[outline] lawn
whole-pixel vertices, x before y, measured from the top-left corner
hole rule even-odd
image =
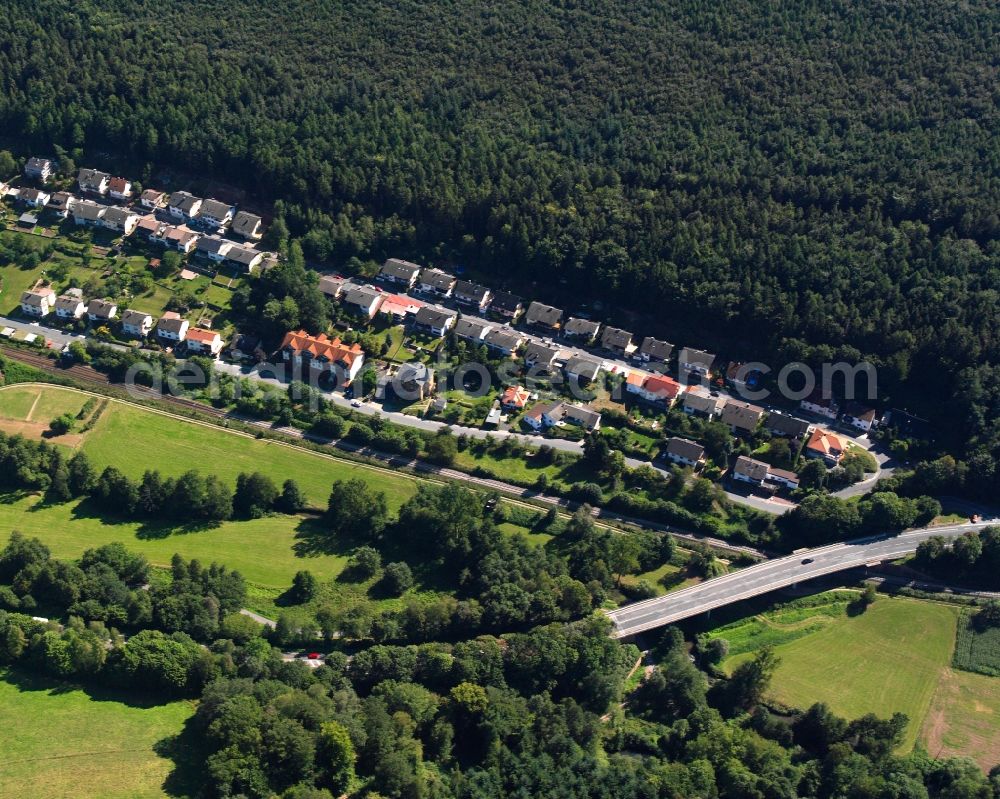
[[[962,756],[972,757],[986,772],[1000,764],[1000,679],[946,668],[942,674],[920,736],[930,754],[935,757]]]
[[[0,796],[69,799],[86,796],[107,799],[141,799],[167,796],[163,786],[175,764],[159,753],[178,734],[193,711],[193,702],[179,702],[150,706],[142,702],[128,702],[129,697],[107,692],[84,691],[74,686],[25,675],[20,672],[0,672],[0,760]]]
[[[865,613],[855,616],[844,615],[822,624],[807,634],[776,646],[774,651],[782,659],[771,684],[771,697],[786,705],[803,709],[817,702],[826,702],[838,715],[852,719],[870,712],[886,717],[895,712],[904,712],[910,719],[903,748],[908,751],[917,741],[940,678],[951,662],[958,615],[955,607],[929,602],[881,596]],[[750,655],[746,654],[727,659],[726,667],[730,669]]]

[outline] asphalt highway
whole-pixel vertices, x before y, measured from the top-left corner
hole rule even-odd
[[[934,536],[957,537],[967,532],[980,530],[998,521],[997,520],[942,526],[911,531],[899,535],[871,537],[798,552],[787,557],[772,559],[748,568],[664,596],[627,605],[608,614],[614,624],[614,637],[623,638],[669,624],[765,593],[829,574],[870,564],[894,560],[915,551],[921,542]]]

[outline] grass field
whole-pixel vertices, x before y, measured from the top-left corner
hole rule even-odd
[[[789,706],[804,709],[816,702],[825,702],[839,715],[851,720],[871,711],[882,717],[903,711],[910,719],[904,746],[907,751],[917,742],[941,676],[948,668],[952,658],[958,615],[956,608],[942,604],[882,596],[863,614],[856,616],[841,614],[819,624],[805,634],[774,647],[781,661],[771,685],[771,698]],[[725,665],[729,669],[750,656],[749,652],[728,659]],[[803,614],[798,624],[809,624],[808,614]],[[760,639],[759,646],[772,642]]]
[[[986,771],[1000,764],[1000,679],[946,668],[939,680],[932,704],[921,731],[921,739],[932,756],[943,757],[960,755],[972,757]]]
[[[1000,629],[993,627],[979,630],[972,622],[972,613],[967,610],[962,612],[959,623],[953,664],[956,668],[1000,678]]]
[[[184,723],[195,709],[189,701],[153,706],[124,702],[122,696],[84,691],[73,686],[28,676],[20,672],[0,672],[0,797],[46,797],[50,799],[76,799],[80,797],[100,797],[104,799],[142,799],[167,796],[164,785],[175,765],[166,754],[168,742],[181,733]]]

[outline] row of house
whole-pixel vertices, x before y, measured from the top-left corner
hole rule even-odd
[[[734,480],[758,487],[768,486],[773,489],[782,488],[795,489],[799,487],[799,476],[793,472],[776,468],[764,462],[745,456],[739,456],[733,467],[732,476]]]

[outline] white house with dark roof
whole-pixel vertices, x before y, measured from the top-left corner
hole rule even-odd
[[[99,224],[108,207],[88,200],[80,200],[72,204],[72,214],[76,225],[94,226]]]
[[[26,205],[36,208],[43,208],[48,204],[51,198],[51,194],[43,190],[31,187],[23,188],[20,192],[19,197]]]
[[[551,331],[559,330],[564,312],[560,309],[536,301],[532,301],[529,306],[525,314],[525,323],[529,325]]]
[[[434,336],[445,336],[454,325],[458,314],[453,310],[430,306],[424,306],[419,309],[414,318],[414,325],[416,329],[430,334]]]
[[[470,342],[476,346],[483,343],[484,339],[489,332],[494,328],[495,324],[479,318],[464,316],[457,320],[454,326],[453,333],[455,337]]]
[[[379,310],[385,298],[384,294],[367,285],[356,285],[345,291],[341,301],[345,308],[367,320],[371,320]]]
[[[79,187],[81,191],[101,195],[105,195],[108,191],[111,177],[109,174],[94,169],[84,168],[79,170],[77,181]]]
[[[602,362],[579,356],[574,356],[567,360],[564,366],[564,372],[569,379],[582,383],[589,383],[596,379],[602,368]]]
[[[708,418],[713,418],[719,414],[724,401],[721,397],[711,395],[697,391],[686,391],[683,396],[683,403],[682,407],[685,413]]]
[[[200,211],[203,200],[185,191],[178,191],[172,193],[169,197],[167,205],[168,211],[170,215],[178,219],[194,219]]]
[[[767,478],[769,473],[769,465],[761,461],[753,459],[747,456],[739,456],[733,468],[732,476],[734,480],[758,486],[762,485]]]
[[[30,157],[27,161],[24,168],[24,175],[29,178],[39,181],[43,183],[47,182],[52,175],[54,170],[54,165],[51,160],[37,157]]]
[[[660,340],[648,336],[643,339],[638,351],[638,356],[643,362],[658,363],[668,363],[673,350],[673,345],[668,342]]]
[[[209,227],[221,228],[226,226],[232,221],[235,211],[234,207],[220,201],[209,198],[202,201],[198,214],[198,220]]]
[[[154,320],[152,316],[143,312],[131,309],[128,309],[122,312],[121,319],[122,331],[127,335],[139,338],[146,338],[152,330]]]
[[[86,311],[86,306],[83,302],[80,294],[73,294],[67,293],[58,297],[55,301],[54,307],[57,317],[64,320],[77,320],[81,318]]]
[[[562,352],[558,347],[553,346],[534,340],[530,340],[526,346],[524,354],[525,365],[532,366],[536,365],[542,367],[551,368],[559,358]]]
[[[195,252],[206,257],[210,260],[219,263],[225,261],[228,253],[234,246],[233,242],[214,236],[203,236],[198,239],[195,248]]]
[[[524,340],[524,336],[520,333],[508,327],[497,327],[489,331],[484,338],[485,343],[488,348],[505,356],[511,356],[515,354],[522,344]]]
[[[586,345],[591,343],[595,340],[601,324],[598,322],[578,317],[571,317],[563,327],[562,334],[565,338],[578,341]]]
[[[406,290],[412,288],[416,282],[421,271],[422,267],[417,264],[396,258],[391,258],[386,260],[381,269],[378,276],[382,281],[398,286],[402,286]]]
[[[102,323],[110,321],[116,317],[118,307],[116,303],[108,299],[95,299],[89,301],[87,308],[87,315],[89,320],[94,323]]]
[[[460,304],[477,310],[481,313],[485,311],[490,302],[492,293],[490,289],[474,282],[462,280],[457,280],[453,288],[453,296],[456,302]]]
[[[693,372],[705,376],[709,375],[716,356],[708,352],[685,347],[680,351],[678,362],[682,372]]]
[[[602,348],[619,356],[626,357],[630,355],[636,348],[632,341],[632,333],[622,329],[606,326],[601,336],[601,346]]]
[[[109,206],[100,219],[100,225],[105,228],[122,234],[127,237],[134,232],[138,224],[140,218],[138,214],[129,209]]]
[[[172,312],[166,312],[157,323],[155,329],[157,337],[169,343],[179,343],[185,341],[190,325],[187,320]]]
[[[523,299],[519,296],[507,291],[497,291],[494,294],[488,310],[493,315],[501,317],[514,322],[524,311]]]
[[[225,261],[238,267],[247,273],[253,272],[261,263],[264,257],[264,253],[252,248],[242,247],[234,245],[226,252]]]
[[[675,463],[697,469],[705,460],[704,456],[705,450],[702,445],[690,440],[678,437],[671,437],[666,443],[663,453],[665,458]]]
[[[52,288],[46,287],[23,292],[20,299],[20,304],[22,312],[29,316],[41,318],[47,316],[53,309],[56,299],[56,294]]]
[[[237,235],[247,240],[256,241],[262,238],[262,217],[242,210],[236,213],[232,220],[230,227],[230,233]]]
[[[433,268],[422,268],[418,276],[417,281],[419,290],[424,293],[444,298],[450,297],[456,282],[456,278],[452,275],[441,270]]]

